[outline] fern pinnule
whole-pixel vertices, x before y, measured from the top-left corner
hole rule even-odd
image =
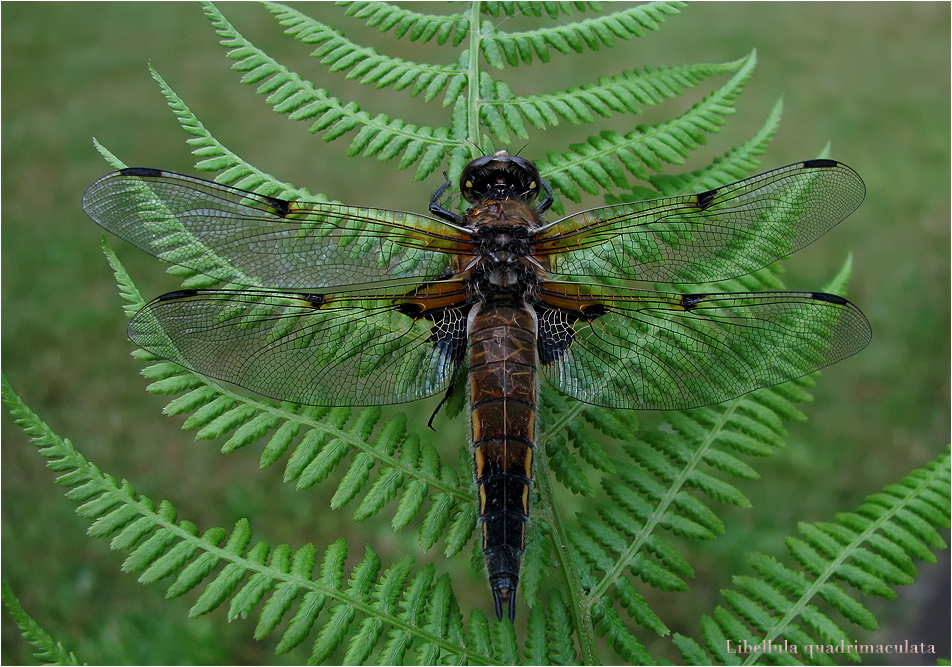
[[[382,114],[372,117],[354,102],[343,103],[282,65],[246,40],[212,4],[208,3],[204,6],[206,15],[214,26],[223,46],[229,50],[229,57],[236,61],[232,68],[246,73],[242,78],[243,83],[258,83],[257,93],[265,95],[267,101],[277,113],[288,116],[292,120],[311,120],[310,133],[323,133],[323,140],[330,141],[339,138],[358,128],[362,130],[352,142],[348,152],[351,156],[361,153],[376,155],[381,160],[403,152],[403,167],[420,161],[416,176],[419,181],[428,176],[456,142],[451,140],[448,128],[425,128]],[[375,143],[370,148],[370,139],[376,139]]]
[[[678,14],[685,3],[676,0],[645,3],[639,6],[567,24],[521,32],[504,32],[485,22],[481,39],[482,55],[493,68],[502,69],[507,64],[512,67],[533,62],[533,54],[546,64],[551,58],[550,48],[563,54],[588,50],[599,50],[602,46],[611,47],[615,45],[615,36],[624,40],[642,36],[649,31],[655,30],[669,17]]]
[[[574,202],[582,200],[579,188],[590,194],[597,194],[600,189],[608,190],[614,187],[627,185],[623,175],[614,165],[613,160],[617,160],[629,173],[641,180],[648,180],[648,169],[662,172],[665,164],[680,164],[706,142],[706,135],[717,131],[726,122],[724,117],[733,113],[733,104],[751,76],[756,60],[752,54],[730,80],[679,117],[653,126],[641,128],[623,135],[615,132],[604,131],[582,143],[570,145],[569,151],[561,153],[549,152],[544,160],[537,161],[540,171],[552,187]]]
[[[388,3],[375,0],[367,1],[360,0],[356,1],[342,0],[338,4],[345,8],[346,15],[362,19],[371,27],[375,27],[381,32],[394,31],[395,37],[399,38],[405,35],[412,41],[419,41],[425,43],[435,38],[438,45],[443,45],[452,37],[451,45],[455,47],[462,43],[468,34],[469,22],[464,13],[443,16],[420,13]]]
[[[34,656],[45,664],[68,665],[79,665],[84,664],[77,657],[74,652],[68,650],[61,642],[56,640],[51,636],[31,617],[27,614],[22,605],[13,592],[9,584],[4,580],[1,584],[3,603],[8,612],[12,616],[20,630],[21,635],[34,647]]]
[[[317,46],[310,56],[316,58],[332,72],[347,70],[346,78],[351,79],[359,78],[362,85],[373,84],[376,89],[391,87],[398,91],[409,88],[410,97],[415,97],[424,92],[424,101],[431,101],[446,89],[452,79],[456,77],[463,77],[465,85],[465,73],[455,66],[417,63],[403,59],[383,55],[370,48],[355,44],[338,31],[294,9],[278,3],[265,3],[268,8],[285,28],[285,33],[303,43]]]
[[[636,70],[627,70],[609,77],[600,77],[596,83],[542,94],[517,96],[504,81],[495,81],[491,97],[482,103],[486,106],[499,107],[513,131],[519,134],[513,124],[524,119],[536,128],[542,130],[565,121],[576,125],[596,122],[598,117],[609,118],[618,113],[642,114],[646,106],[656,105],[681,95],[711,77],[735,72],[746,63],[746,58],[734,62],[712,65],[688,65],[672,67],[646,67]]]
[[[722,657],[726,641],[756,643],[785,641],[796,646],[799,654],[806,655],[808,646],[843,645],[851,649],[853,642],[848,632],[817,604],[821,602],[864,631],[879,627],[873,615],[843,584],[868,595],[895,598],[894,586],[911,583],[916,573],[912,558],[922,557],[934,563],[935,556],[917,540],[908,541],[906,528],[913,524],[915,532],[933,549],[946,546],[936,529],[949,527],[949,451],[923,468],[912,471],[902,481],[868,497],[865,503],[852,512],[836,514],[836,522],[798,523],[799,537],[787,537],[786,544],[791,556],[802,569],[794,570],[773,557],[755,551],[746,558],[758,576],[735,576],[733,589],[721,591],[730,609],[719,607],[712,618],[703,617],[705,648],[678,634],[674,640],[686,660],[695,660],[707,650],[715,658]],[[810,661],[826,662],[831,657],[811,650]],[[858,651],[845,651],[845,657],[858,661]],[[795,655],[788,646],[785,655]]]

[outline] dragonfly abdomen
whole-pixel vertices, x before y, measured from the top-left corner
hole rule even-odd
[[[499,306],[484,309],[477,305],[471,314],[469,324],[470,356],[470,393],[472,436],[480,519],[483,530],[483,547],[498,618],[502,617],[503,602],[508,603],[510,620],[514,617],[514,599],[524,547],[532,469],[537,393],[536,366],[536,315],[529,307]]]

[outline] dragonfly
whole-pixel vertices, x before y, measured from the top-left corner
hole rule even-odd
[[[128,167],[98,179],[83,195],[83,210],[103,228],[155,257],[229,282],[228,289],[179,289],[153,299],[131,319],[127,334],[136,345],[198,373],[279,400],[318,406],[366,406],[403,403],[450,392],[456,383],[466,387],[482,545],[497,618],[515,619],[515,597],[526,540],[540,378],[573,399],[606,408],[672,410],[715,404],[810,373],[859,352],[871,339],[871,327],[858,307],[838,295],[810,291],[696,292],[656,291],[653,283],[708,284],[755,272],[809,244],[851,214],[866,196],[862,178],[848,166],[828,158],[802,161],[700,193],[597,207],[546,222],[554,193],[533,162],[503,150],[474,159],[462,171],[458,186],[467,207],[462,213],[446,208],[449,176],[430,200],[428,214],[272,197],[161,169]]]

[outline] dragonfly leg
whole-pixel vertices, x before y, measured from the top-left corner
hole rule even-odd
[[[454,224],[460,224],[462,220],[461,216],[445,208],[438,203],[438,199],[440,198],[451,183],[445,171],[444,173],[445,181],[436,192],[431,199],[429,207],[429,211],[434,214]]]
[[[541,179],[542,186],[545,196],[543,200],[538,205],[536,210],[540,215],[546,211],[551,206],[554,201],[554,196],[550,186],[545,179]]]

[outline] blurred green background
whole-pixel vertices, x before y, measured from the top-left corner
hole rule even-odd
[[[198,5],[189,3],[2,3],[2,370],[25,401],[60,434],[69,438],[97,465],[157,500],[166,498],[202,528],[250,516],[257,538],[297,545],[355,533],[354,550],[367,540],[350,519],[353,509],[328,513],[326,489],[297,493],[281,482],[282,464],[259,472],[255,447],[228,456],[180,431],[181,420],[162,417],[163,399],[144,393],[110,270],[99,249],[100,230],[79,209],[82,191],[108,168],[90,144],[93,135],[129,164],[195,172],[183,135],[148,73],[150,61],[220,141],[266,172],[344,202],[423,211],[441,177],[414,184],[411,173],[364,159],[342,162],[347,140],[328,144],[277,116],[232,71]],[[785,120],[763,163],[764,170],[816,155],[829,140],[833,157],[852,165],[867,181],[867,202],[851,218],[788,263],[787,285],[796,289],[820,289],[853,252],[854,272],[849,294],[873,323],[874,341],[862,354],[823,372],[806,424],[792,425],[789,450],[756,465],[765,478],[740,487],[754,500],[754,510],[722,512],[729,534],[713,544],[684,544],[698,575],[690,593],[664,597],[669,627],[696,635],[698,610],[710,610],[748,547],[782,555],[780,536],[794,532],[796,520],[825,520],[935,457],[949,439],[949,191],[950,7],[949,3],[699,3],[670,19],[661,31],[598,54],[553,57],[553,67],[524,67],[502,75],[518,93],[553,90],[636,66],[733,61],[757,47],[759,65],[728,126],[683,169],[697,168],[752,135],[781,95]],[[302,663],[307,647],[276,659],[272,641],[254,642],[249,622],[227,624],[224,609],[196,621],[185,618],[194,598],[164,602],[164,587],[144,587],[118,569],[122,559],[101,539],[93,542],[21,431],[3,415],[2,573],[40,624],[90,663]],[[449,121],[441,109],[390,91],[375,93],[327,72],[258,5],[222,3],[223,13],[260,47],[343,100],[357,99],[365,110],[440,125]],[[930,641],[948,658],[948,598],[948,560],[922,568],[920,585],[899,590],[899,603],[876,608],[887,622],[878,639]],[[449,64],[457,55],[449,48],[395,41],[343,16],[343,9],[323,3],[301,6],[306,13],[339,26],[351,38],[404,58]],[[146,298],[176,287],[159,262],[111,239]],[[531,159],[585,138],[593,128],[563,128],[511,146]],[[616,118],[599,125],[622,131],[676,115],[713,88],[710,84],[684,98],[648,111],[646,118]],[[8,664],[30,662],[29,652],[4,614],[1,661]],[[463,604],[488,608],[489,596],[479,572],[456,588]],[[383,527],[374,548],[400,556],[414,549],[414,535],[394,536]],[[434,440],[452,442],[464,428],[440,418]],[[406,2],[415,10],[449,14],[460,7]],[[436,402],[411,406],[411,418],[426,420]],[[526,29],[531,23],[511,18],[505,29]]]

